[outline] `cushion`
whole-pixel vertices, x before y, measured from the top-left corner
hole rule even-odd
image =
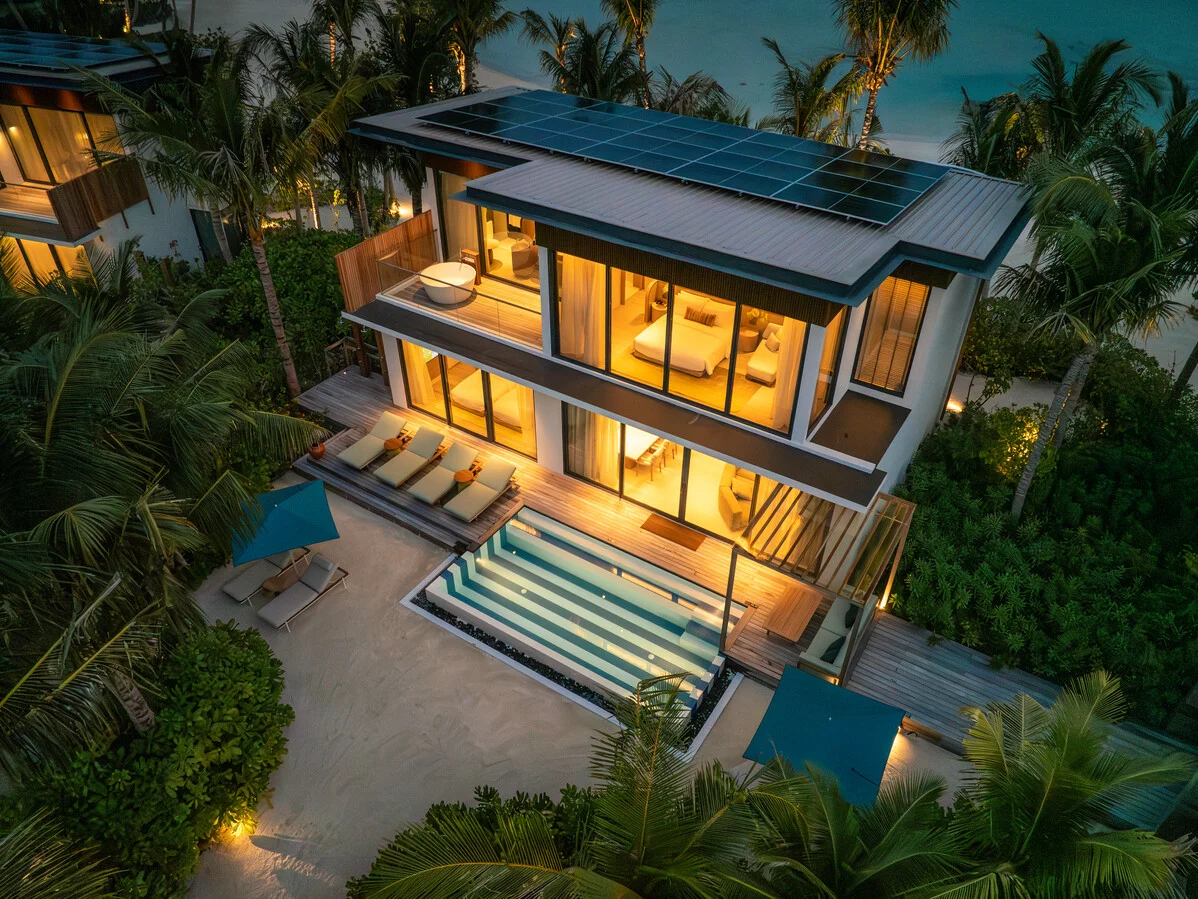
[[[762,333],[762,339],[767,340],[771,336],[780,332],[782,327],[780,324],[771,322],[765,328]]]
[[[752,498],[754,486],[755,478],[750,475],[743,474],[738,471],[737,475],[733,478],[731,486],[734,493],[739,499],[748,500]]]
[[[777,333],[774,333],[765,339],[765,344],[768,350],[772,352],[778,352],[780,348],[780,340]]]
[[[258,616],[277,628],[281,627],[288,621],[314,601],[319,596],[319,591],[315,590],[300,581],[287,589],[256,612]]]
[[[428,457],[420,456],[408,450],[397,455],[374,471],[374,475],[382,481],[394,487],[398,487],[406,481],[429,462]]]
[[[718,329],[732,328],[736,313],[736,308],[734,304],[727,304],[715,302],[710,302],[704,307],[704,311],[713,317],[712,325]]]
[[[370,430],[370,434],[383,440],[394,438],[399,436],[406,424],[406,419],[394,413],[387,411],[382,413],[375,426]]]
[[[860,606],[854,603],[852,603],[847,611],[845,612],[843,620],[846,629],[852,629],[860,613]]]
[[[716,316],[715,313],[706,313],[701,305],[692,304],[686,307],[685,318],[687,319],[709,327],[714,325]]]
[[[476,481],[470,485],[444,505],[445,510],[466,521],[471,521],[484,511],[500,494],[500,492]]]
[[[318,592],[323,591],[329,584],[336,572],[336,564],[317,553],[312,559],[307,569],[300,579],[301,583]]]
[[[478,455],[477,451],[467,445],[457,441],[447,451],[442,458],[441,467],[447,468],[451,473],[469,468],[477,459]]]
[[[836,659],[845,642],[846,637],[840,636],[830,644],[826,650],[820,656],[821,661],[831,664],[835,664]]]
[[[264,580],[278,573],[279,567],[265,560],[258,560],[243,569],[240,573],[221,588],[224,593],[240,602],[244,601],[260,589]]]
[[[338,460],[359,470],[363,468],[384,452],[384,440],[369,433],[336,455]]]
[[[432,504],[439,500],[450,488],[454,482],[454,473],[457,469],[441,465],[426,474],[409,489],[410,493],[427,503]]]
[[[503,490],[508,484],[516,470],[516,465],[500,461],[492,461],[485,465],[478,477],[476,482],[498,491]]]
[[[415,435],[406,448],[406,452],[419,456],[426,460],[430,459],[444,440],[444,435],[430,428],[423,428]]]

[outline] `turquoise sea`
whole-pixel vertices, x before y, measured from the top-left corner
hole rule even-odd
[[[905,67],[880,95],[878,111],[891,147],[910,155],[935,158],[937,145],[951,130],[960,105],[962,87],[979,99],[1010,89],[1028,76],[1030,59],[1039,51],[1038,29],[1058,41],[1071,61],[1101,38],[1124,38],[1132,44],[1134,52],[1159,65],[1179,72],[1198,87],[1198,56],[1193,48],[1198,37],[1198,3],[1193,0],[1158,0],[1146,4],[1123,0],[1000,0],[961,0],[952,20],[950,50],[929,64]],[[776,63],[760,42],[763,35],[775,38],[792,61],[809,61],[841,49],[827,0],[663,0],[646,48],[650,66],[663,65],[678,78],[700,69],[716,77],[730,92],[749,105],[754,119],[769,111],[769,99]],[[513,33],[487,44],[480,53],[483,65],[514,78],[535,83],[542,82],[534,50]],[[598,0],[536,0],[528,4],[538,11],[583,18],[593,26],[603,20]]]

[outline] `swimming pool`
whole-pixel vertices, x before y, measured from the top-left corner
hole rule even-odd
[[[684,673],[685,702],[694,709],[725,664],[719,648],[724,599],[716,594],[549,517],[525,507],[475,552],[458,557],[426,590],[427,597],[450,612],[585,685],[615,698],[628,695],[642,678]],[[734,602],[730,616],[730,629],[744,609]]]

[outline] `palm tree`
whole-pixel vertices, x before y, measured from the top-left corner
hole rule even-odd
[[[31,814],[0,834],[0,894],[11,899],[56,899],[67,896],[77,899],[117,899],[118,894],[110,888],[111,877],[118,872],[102,861],[96,849],[66,836],[63,827],[44,811]]]
[[[581,18],[575,22],[575,34],[568,43],[563,64],[543,58],[547,74],[568,93],[619,103],[627,102],[637,96],[643,85],[642,75],[637,67],[634,48],[623,41],[614,23],[606,22],[592,32]]]
[[[979,865],[954,896],[1032,896],[1043,899],[1180,896],[1180,874],[1195,861],[1192,839],[1169,842],[1145,830],[1105,830],[1110,814],[1131,795],[1152,787],[1184,781],[1194,772],[1190,758],[1182,754],[1153,758],[1132,757],[1106,746],[1111,726],[1123,717],[1125,706],[1117,678],[1098,671],[1067,686],[1049,709],[1024,694],[1004,703],[965,709],[973,723],[965,742],[965,757],[974,767],[956,801],[952,830]]]
[[[860,70],[855,66],[829,86],[829,81],[846,56],[842,53],[829,55],[811,64],[791,64],[775,40],[763,37],[762,42],[774,55],[781,69],[774,80],[773,99],[774,113],[759,122],[758,127],[804,138],[834,143],[841,143],[849,133],[852,105],[861,94],[863,81]]]
[[[292,185],[316,168],[321,152],[342,137],[351,113],[360,106],[366,86],[360,78],[341,86],[336,92],[314,91],[295,96],[282,96],[268,103],[256,89],[257,78],[250,64],[249,48],[234,48],[226,42],[216,48],[195,94],[198,102],[184,107],[171,96],[152,88],[140,95],[98,75],[92,81],[121,123],[122,139],[150,174],[172,197],[194,196],[216,209],[230,208],[248,237],[261,281],[289,394],[296,396],[301,390],[264,246],[263,220],[278,185]]]
[[[352,55],[356,52],[355,41],[355,32],[361,31],[369,19],[373,17],[376,6],[375,0],[314,0],[312,5],[311,20],[315,25],[327,33],[329,62],[335,65],[339,55],[346,53]]]
[[[130,243],[114,254],[91,253],[91,271],[7,300],[5,317],[22,321],[23,347],[0,360],[0,447],[5,453],[7,475],[0,482],[0,571],[17,575],[0,577],[0,620],[6,651],[0,661],[0,767],[12,777],[66,758],[75,748],[116,729],[122,707],[141,729],[153,726],[153,714],[139,687],[164,634],[178,636],[203,620],[180,578],[185,555],[207,546],[227,550],[234,531],[248,526],[242,504],[252,495],[251,484],[232,464],[239,457],[286,459],[299,455],[318,431],[312,424],[251,407],[249,394],[257,363],[241,344],[222,345],[210,329],[218,297],[213,291],[185,300],[139,297],[130,291],[136,272]]]
[[[734,100],[715,78],[702,72],[695,72],[680,81],[662,66],[652,74],[649,85],[650,95],[650,108],[679,115],[723,121],[736,117],[740,113]]]
[[[531,9],[527,9],[519,14],[522,21],[521,39],[535,46],[543,47],[538,52],[541,70],[546,72],[559,71],[564,67],[567,48],[575,33],[575,24],[573,20],[560,18],[551,13],[546,17]],[[564,86],[559,82],[554,82],[554,90],[564,93]]]
[[[476,91],[478,87],[476,73],[478,48],[488,40],[503,34],[518,23],[519,17],[511,11],[505,9],[504,0],[438,0],[438,4],[443,11],[441,22],[448,35],[451,49],[454,55],[459,78],[460,93],[464,94]]]
[[[1198,166],[1189,133],[1170,116],[1158,132],[1144,127],[1115,141],[1090,143],[1066,158],[1043,150],[1029,163],[1028,178],[1034,195],[1034,261],[1001,272],[996,284],[1040,316],[1043,328],[1075,334],[1085,342],[1055,394],[1013,498],[1012,517],[1020,518],[1036,470],[1049,441],[1061,444],[1103,338],[1115,332],[1150,333],[1176,318],[1182,309],[1174,294],[1198,276],[1191,264],[1198,227]],[[1187,122],[1194,115],[1187,101],[1179,112]],[[1188,165],[1179,163],[1180,147],[1191,157]]]
[[[869,96],[857,145],[861,149],[867,149],[869,135],[874,122],[878,93],[906,60],[927,61],[945,50],[949,39],[948,20],[957,0],[833,0],[836,19],[848,46],[862,72],[862,87]]]
[[[645,41],[654,21],[659,0],[602,0],[602,10],[613,18],[617,26],[624,36],[625,41],[635,47],[643,86],[640,91],[641,105],[649,109],[650,97],[648,88],[649,78],[649,71],[646,60]]]
[[[1034,139],[1030,132],[1029,123],[1021,97],[1013,92],[997,96],[985,101],[973,101],[962,88],[963,102],[954,131],[943,143],[941,149],[941,161],[997,177],[1018,180],[1024,176],[1028,160],[1034,151]]]

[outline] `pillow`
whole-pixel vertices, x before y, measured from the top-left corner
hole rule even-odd
[[[853,627],[860,613],[860,608],[856,603],[851,603],[844,616],[844,626],[850,629]]]
[[[707,302],[702,299],[685,299],[681,296],[675,296],[675,310],[681,308],[686,313],[693,311],[702,312]]]
[[[771,322],[766,326],[762,333],[762,339],[767,339],[771,336],[780,332],[782,327],[780,324]]]
[[[771,333],[766,339],[765,344],[768,350],[772,352],[778,352],[780,348],[780,340],[777,333]]]
[[[754,481],[753,476],[737,474],[732,481],[731,487],[735,495],[742,500],[751,500],[753,491]]]
[[[704,312],[702,305],[696,304],[687,306],[685,314],[685,318],[703,325],[710,327],[714,326],[717,315],[713,312]]]
[[[712,302],[704,309],[714,316],[713,326],[722,329],[730,329],[733,325],[736,309],[735,305]]]
[[[837,640],[833,641],[820,657],[821,661],[825,662],[829,664],[834,664],[837,657],[841,649],[845,642],[845,637],[841,636]]]

